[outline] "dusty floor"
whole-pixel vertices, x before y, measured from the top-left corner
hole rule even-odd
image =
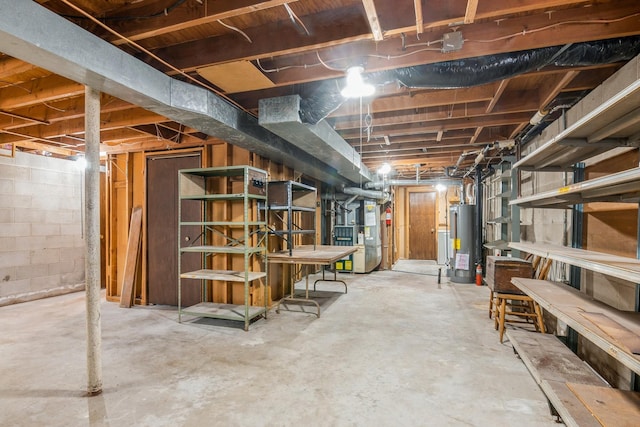
[[[437,283],[437,268],[412,261],[395,266],[399,271],[383,271],[365,275],[344,275],[350,286],[346,295],[334,284],[322,285],[318,294],[324,297],[321,318],[311,314],[271,311],[267,320],[259,319],[248,332],[211,321],[178,323],[175,309],[150,307],[120,308],[114,303],[102,303],[104,394],[85,398],[86,374],[84,294],[78,293],[0,308],[0,426],[513,426],[555,426],[543,395],[507,341],[501,345],[488,315],[488,288],[465,284]]]

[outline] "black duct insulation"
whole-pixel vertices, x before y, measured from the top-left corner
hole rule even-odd
[[[547,66],[568,67],[598,65],[630,60],[640,53],[640,36],[630,37],[558,46],[436,63],[402,68],[385,72],[373,73],[364,76],[365,80],[376,85],[382,85],[393,82],[412,88],[446,89],[463,88],[486,84],[541,69]],[[306,123],[314,124],[325,118],[346,101],[339,92],[345,83],[344,78],[326,82],[311,95],[301,101],[301,120]]]

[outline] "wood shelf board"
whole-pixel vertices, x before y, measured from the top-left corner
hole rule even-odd
[[[566,285],[559,283],[534,279],[512,278],[513,284],[536,301],[540,306],[575,330],[581,335],[633,371],[640,374],[640,355],[633,354],[629,349],[629,343],[624,341],[628,335],[614,334],[585,317],[584,313],[598,313],[608,318],[610,322],[618,325],[629,333],[640,337],[640,313],[621,311],[595,300],[583,293]]]
[[[513,249],[519,250],[546,258],[550,258],[556,261],[561,262],[636,283],[640,283],[640,260],[603,253],[548,244],[523,242],[510,242],[509,246]]]
[[[636,392],[593,385],[568,383],[567,386],[583,404],[594,416],[602,426],[613,427],[634,427],[638,425],[640,418],[640,393]]]
[[[181,195],[179,199],[184,200],[209,201],[225,201],[242,200],[246,197],[247,199],[260,200],[266,200],[266,196],[262,195],[255,194],[235,193],[229,194],[207,194],[185,195]]]
[[[604,201],[637,203],[640,196],[640,167],[570,185],[553,190],[519,198],[508,203],[512,205],[517,205],[521,207],[556,208],[566,208],[576,203],[599,202]]]
[[[240,246],[235,247],[227,246],[211,246],[204,245],[200,246],[193,246],[180,248],[181,252],[209,253],[218,253],[239,254],[250,253],[248,254],[266,252],[266,248],[262,247]]]
[[[595,372],[556,337],[550,334],[542,334],[523,330],[507,329],[506,334],[510,342],[529,371],[567,426],[601,426],[586,407],[567,387],[566,382],[586,384],[605,387],[608,385]]]
[[[221,226],[239,228],[244,228],[245,224],[251,227],[257,227],[262,226],[266,227],[267,223],[264,221],[249,221],[245,222],[233,221],[184,221],[179,223],[182,226]]]
[[[267,172],[261,169],[250,166],[241,165],[239,166],[229,166],[205,168],[182,169],[178,172],[182,174],[187,174],[204,177],[225,177],[242,176],[248,172],[253,172],[263,176],[266,180]]]
[[[605,102],[601,103],[557,135],[514,164],[514,168],[521,167],[540,167],[540,165],[549,166],[566,167],[611,149],[612,146],[592,144],[587,144],[580,146],[570,146],[561,144],[565,139],[572,138],[587,139],[616,120],[637,110],[640,106],[640,79],[635,79],[627,84],[624,88],[614,95],[607,97]],[[634,126],[627,126],[608,136],[615,138],[623,138],[631,136],[637,131]],[[601,87],[596,89],[601,91],[606,90]]]
[[[341,246],[319,245],[314,246],[312,245],[305,245],[296,247],[292,251],[292,255],[289,255],[289,251],[285,250],[276,252],[270,252],[267,257],[269,263],[308,264],[328,265],[357,251],[357,246]]]
[[[180,275],[181,278],[193,279],[226,281],[237,282],[245,282],[245,272],[241,271],[218,270],[202,269],[189,272],[185,272]],[[248,272],[246,277],[248,281],[254,281],[266,277],[266,273],[262,272]]]
[[[498,240],[496,241],[488,242],[484,244],[484,247],[488,249],[492,249],[507,250],[509,249],[509,245],[507,241],[502,240]]]
[[[198,317],[206,317],[241,321],[245,321],[245,305],[224,304],[205,302],[201,302],[201,303],[181,309],[181,315],[190,315]],[[248,319],[251,319],[260,315],[266,312],[265,307],[252,306],[248,306]]]

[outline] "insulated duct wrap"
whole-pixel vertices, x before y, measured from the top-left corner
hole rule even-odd
[[[394,82],[400,85],[412,88],[446,89],[463,88],[486,84],[541,69],[547,66],[568,67],[597,65],[629,60],[640,53],[640,36],[630,37],[549,47],[531,50],[506,53],[402,68],[388,71],[365,74],[363,78],[369,83],[379,86]],[[342,105],[345,101],[339,91],[345,84],[345,79],[335,79],[324,83],[310,96],[302,100],[300,115],[303,122],[313,124],[319,122]]]

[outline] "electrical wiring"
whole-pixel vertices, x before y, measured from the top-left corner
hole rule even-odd
[[[317,58],[324,67],[330,70],[343,72],[347,70],[344,69],[340,69],[329,66],[326,62],[322,60],[318,51],[316,51]]]
[[[224,99],[232,105],[249,114],[255,116],[255,114],[246,109],[235,101],[213,87],[195,78],[164,60],[132,40],[122,35],[91,15],[68,0],[59,0],[61,1],[73,9],[82,14],[95,23],[110,33],[122,40],[161,63],[175,72],[186,78],[190,81],[204,88],[209,90]]]
[[[102,18],[102,21],[108,22],[110,21],[114,22],[121,21],[137,20],[142,19],[150,19],[163,16],[166,16],[179,6],[183,4],[186,0],[176,0],[173,4],[165,8],[158,12],[149,15],[133,16],[107,17]],[[75,15],[60,15],[68,19],[78,19],[85,20],[90,18],[84,15],[77,16]]]
[[[253,43],[250,37],[244,32],[238,28],[224,23],[222,20],[217,20],[218,23],[227,28],[237,32],[241,34],[245,39],[249,41],[249,43]]]
[[[293,11],[287,3],[285,3],[284,6],[288,13],[290,18],[294,24],[298,25],[299,24],[304,30],[309,37],[310,33],[310,32],[302,21]]]
[[[640,12],[614,19],[586,20],[580,20],[560,22],[533,29],[524,29],[520,32],[514,33],[496,38],[484,40],[475,40],[465,39],[466,42],[491,43],[506,40],[514,37],[527,35],[567,25],[603,24],[610,24],[620,22],[635,17],[640,16]]]

